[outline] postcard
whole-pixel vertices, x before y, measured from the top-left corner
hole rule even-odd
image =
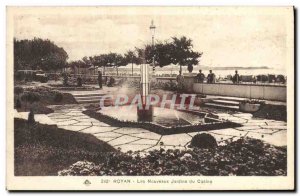
[[[89,7],[17,7],[7,7],[7,170],[7,190],[96,190],[100,191],[135,190],[176,190],[180,191],[197,190],[295,190],[294,63],[294,7],[288,7],[115,7],[111,6]]]

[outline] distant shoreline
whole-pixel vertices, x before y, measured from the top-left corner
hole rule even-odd
[[[199,65],[199,66],[193,66],[194,70],[202,69],[200,70],[211,70],[209,69],[216,70],[249,70],[266,69],[272,69],[266,66],[254,67],[241,67],[237,66],[227,67],[216,67],[204,66]],[[171,67],[169,66],[167,67],[157,67],[157,69],[165,71],[170,71],[179,69],[179,66],[175,66]],[[119,67],[119,70],[125,70],[132,69],[132,67],[128,67],[124,66],[126,67]],[[140,68],[134,67],[133,70],[140,70]],[[111,69],[113,70],[116,68],[106,68],[107,70]],[[183,66],[183,69],[187,67],[188,66]]]
[[[270,69],[270,68],[266,66],[254,67],[240,67],[236,66],[230,67],[214,67],[204,66],[200,66],[199,68],[201,67],[201,69],[206,70],[210,69],[219,70],[234,70],[232,69],[242,70],[257,69]]]

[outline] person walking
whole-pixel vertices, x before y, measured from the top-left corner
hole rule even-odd
[[[100,71],[98,71],[98,80],[99,88],[102,89],[102,72]]]

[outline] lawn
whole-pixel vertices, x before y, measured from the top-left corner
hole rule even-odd
[[[15,176],[42,176],[57,175],[58,171],[78,161],[87,160],[99,163],[103,160],[107,153],[115,151],[115,149],[108,144],[99,140],[92,135],[78,132],[74,132],[58,128],[56,125],[44,125],[36,123],[35,125],[29,125],[26,120],[16,119],[15,118],[14,123],[15,128],[14,132],[15,144],[14,142],[15,152]]]

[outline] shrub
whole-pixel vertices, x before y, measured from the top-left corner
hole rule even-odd
[[[191,145],[195,147],[202,148],[213,148],[217,147],[217,142],[215,138],[211,135],[206,133],[201,133],[203,134],[198,134],[193,137],[191,141]]]
[[[68,75],[65,73],[62,74],[63,80],[63,84],[64,86],[68,86]]]
[[[24,80],[24,76],[23,75],[19,73],[15,73],[14,78],[16,81],[20,81]]]
[[[48,77],[44,76],[45,77],[40,77],[39,80],[41,83],[47,83],[48,81]]]
[[[83,78],[79,77],[77,79],[77,86],[80,87],[82,86],[82,79]]]
[[[34,92],[26,92],[21,96],[21,100],[27,103],[33,104],[31,103],[38,102],[40,99],[40,97],[38,93]],[[25,111],[26,109],[26,104],[25,106]]]
[[[20,94],[22,94],[24,91],[25,90],[21,87],[17,86],[15,87],[14,88],[14,95],[17,95],[17,99],[15,96],[16,100],[15,98],[15,104],[16,108],[21,108],[22,106],[21,102],[19,98]]]
[[[107,86],[110,87],[114,86],[115,82],[115,79],[112,77],[110,77],[108,81]]]
[[[19,95],[23,93],[24,91],[25,90],[21,87],[17,86],[15,87],[14,88],[14,93],[15,95]]]
[[[27,102],[31,103],[36,102],[38,102],[40,99],[40,97],[38,93],[34,92],[26,92],[21,96],[21,100]]]
[[[19,97],[16,101],[16,108],[18,109],[22,107],[22,105],[20,100]]]
[[[59,92],[55,92],[54,95],[53,101],[56,102],[61,102],[63,98],[63,95]]]

